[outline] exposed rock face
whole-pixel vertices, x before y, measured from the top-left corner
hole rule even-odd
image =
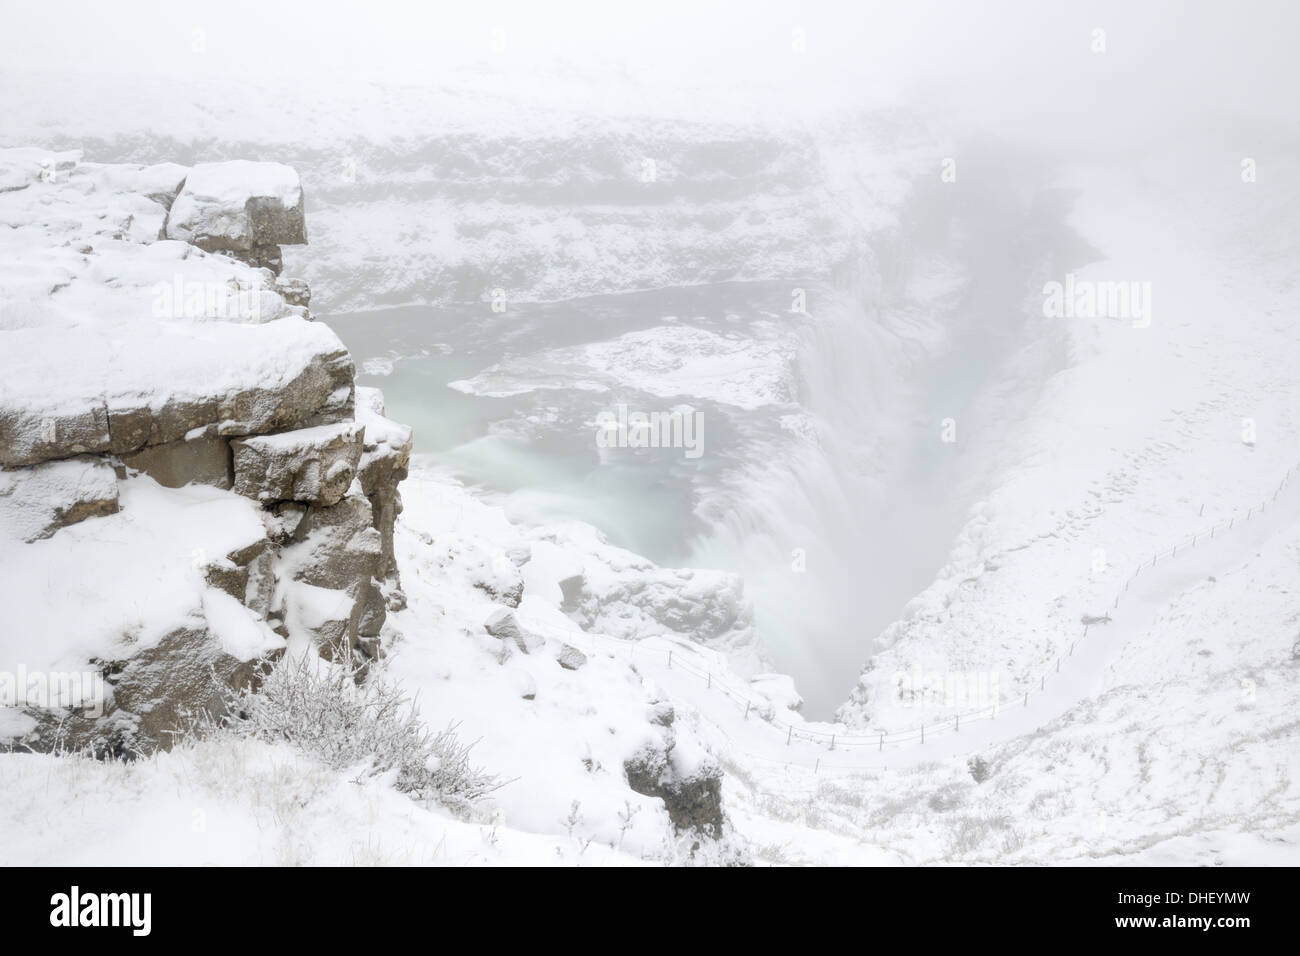
[[[110,679],[113,707],[108,721],[112,727],[110,742],[122,742],[135,748],[153,741],[163,743],[189,719],[223,713],[223,693],[225,688],[246,685],[254,676],[257,661],[242,659],[223,650],[219,641],[205,628],[181,628],[166,637],[156,646],[116,665]]]
[[[287,627],[292,632],[308,634],[324,655],[331,656],[344,651],[359,652],[364,659],[377,656],[378,646],[376,640],[386,615],[377,579],[382,577],[382,536],[374,524],[373,509],[355,481],[349,494],[332,507],[309,506],[283,550],[278,568],[279,584],[278,598]]]
[[[358,387],[356,391],[356,419],[366,428],[364,450],[358,466],[357,477],[372,506],[375,526],[381,533],[382,562],[380,572],[385,577],[398,582],[398,573],[393,546],[393,531],[396,519],[403,509],[397,485],[408,476],[413,437],[411,427],[395,423],[386,417],[382,394],[378,389]]]
[[[0,641],[0,670],[32,662],[104,674],[109,688],[103,714],[25,703],[33,727],[25,742],[32,747],[89,744],[122,753],[165,746],[186,718],[220,707],[224,688],[251,679],[257,658],[276,655],[295,637],[315,644],[323,655],[379,656],[387,607],[402,605],[392,540],[411,451],[411,430],[387,419],[377,390],[355,390],[353,361],[333,331],[310,320],[310,291],[300,279],[279,279],[280,244],[306,242],[303,193],[296,171],[278,164],[237,162],[199,165],[115,166],[82,163],[77,153],[0,149],[0,250],[0,565],[9,571],[31,563],[36,579],[71,578],[110,561],[122,582],[117,590],[86,590],[93,629],[78,623],[75,604],[33,615],[59,629],[39,647]],[[0,594],[15,606],[47,595]]]
[[[272,503],[285,500],[299,501],[329,507],[340,501],[355,478],[363,447],[364,426],[354,421],[338,424],[234,440],[231,444],[233,455],[234,489],[238,494]]]
[[[350,494],[334,507],[311,507],[295,530],[293,544],[284,552],[285,567],[291,571],[293,578],[318,587],[340,589],[363,586],[378,570],[382,555],[379,531],[373,527],[373,512],[367,499],[359,494]]]
[[[257,683],[261,676],[257,658],[229,653],[206,627],[182,627],[165,636],[158,644],[129,658],[116,660],[95,659],[88,663],[97,668],[107,692],[102,714],[91,715],[84,709],[30,710],[38,729],[24,741],[30,746],[88,746],[94,753],[126,758],[158,745],[166,746],[177,732],[193,721],[223,713],[227,689]]]
[[[136,452],[121,455],[124,466],[144,472],[165,487],[178,488],[193,482],[229,489],[232,485],[230,443],[222,437],[204,433],[188,439],[147,446]]]

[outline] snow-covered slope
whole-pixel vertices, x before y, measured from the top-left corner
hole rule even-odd
[[[1296,169],[1282,166],[1271,185],[1242,184],[1228,164],[1185,167],[1182,181],[1159,190],[1153,179],[1122,172],[1079,174],[1069,184],[1080,190],[1074,219],[1082,233],[1105,251],[1105,259],[1077,271],[1079,283],[1137,279],[1151,284],[1151,316],[1041,318],[1064,331],[1070,365],[1048,382],[1042,398],[1002,445],[999,486],[976,506],[954,549],[951,563],[887,637],[892,647],[877,657],[844,715],[855,722],[896,718],[887,688],[892,674],[911,670],[998,673],[1009,696],[1022,692],[1073,638],[1083,615],[1103,615],[1117,587],[1158,551],[1269,497],[1300,457],[1295,341],[1291,320],[1296,295],[1293,260],[1260,256],[1260,235],[1295,249]]]

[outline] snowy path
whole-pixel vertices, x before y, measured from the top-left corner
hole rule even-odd
[[[1146,563],[1120,592],[1109,623],[1083,628],[1057,669],[1043,675],[1039,691],[972,714],[959,714],[925,728],[911,728],[877,736],[849,730],[840,725],[763,720],[758,714],[768,702],[733,676],[715,679],[716,657],[689,643],[652,637],[634,644],[597,638],[591,648],[629,658],[646,680],[675,698],[689,702],[728,742],[734,755],[756,764],[824,771],[869,770],[911,765],[948,757],[961,757],[1034,731],[1102,690],[1107,667],[1129,642],[1141,640],[1163,607],[1189,587],[1242,562],[1275,532],[1300,518],[1300,481],[1293,480],[1300,466],[1289,471],[1270,500],[1246,508],[1229,520],[1201,529]]]

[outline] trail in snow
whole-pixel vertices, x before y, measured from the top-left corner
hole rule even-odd
[[[1245,509],[1228,521],[1199,531],[1148,561],[1121,589],[1107,623],[1083,627],[1056,669],[1042,677],[1041,690],[971,714],[954,715],[930,726],[874,735],[847,729],[840,725],[764,720],[760,713],[771,704],[757,692],[713,675],[720,669],[708,651],[683,641],[651,638],[629,645],[606,638],[593,638],[592,649],[629,657],[646,680],[677,698],[691,703],[726,739],[736,755],[759,764],[823,771],[876,770],[968,755],[1036,731],[1102,690],[1107,667],[1129,641],[1138,641],[1149,631],[1161,609],[1189,587],[1244,560],[1275,532],[1300,519],[1299,465],[1289,471],[1270,500]]]

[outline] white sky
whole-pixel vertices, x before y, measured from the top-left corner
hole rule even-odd
[[[810,110],[908,94],[956,108],[965,117],[1011,126],[1071,129],[1085,115],[1096,131],[1074,129],[1075,135],[1143,135],[1155,116],[1166,121],[1224,111],[1266,116],[1296,129],[1300,83],[1300,3],[1289,0],[919,0],[828,0],[723,2],[719,0],[510,0],[403,2],[396,0],[250,0],[138,2],[0,0],[0,65],[20,69],[147,72],[171,75],[346,77],[453,83],[466,67],[480,64],[507,77],[537,70],[629,78],[648,91],[692,90],[703,96],[731,88],[768,89],[791,108]],[[1106,53],[1090,51],[1094,28],[1106,30]],[[806,52],[794,51],[795,30],[804,31]]]

